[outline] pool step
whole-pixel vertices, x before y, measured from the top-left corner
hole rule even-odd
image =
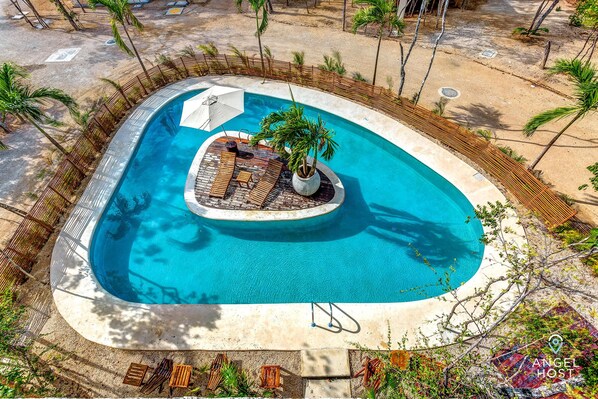
[[[350,378],[351,374],[350,372],[349,353],[348,349],[307,349],[301,351],[301,376],[304,378]]]

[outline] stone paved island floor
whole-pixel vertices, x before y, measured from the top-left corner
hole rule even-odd
[[[269,147],[261,145],[254,147],[250,147],[247,140],[230,137],[220,137],[213,141],[209,146],[200,164],[195,184],[195,194],[197,201],[200,205],[219,209],[234,210],[257,210],[259,206],[249,203],[247,199],[250,191],[259,180],[263,174],[270,158],[280,159],[278,155]],[[328,177],[320,171],[321,183],[320,189],[313,195],[309,197],[301,196],[294,191],[291,180],[292,174],[285,166],[279,180],[267,199],[262,210],[271,211],[283,211],[313,208],[330,202],[334,196],[336,190]],[[236,159],[236,165],[234,174],[224,199],[215,198],[209,196],[211,186],[218,169],[219,158],[221,151],[227,151],[225,146],[228,140],[236,140],[239,153]],[[240,186],[235,179],[241,171],[251,172],[253,181],[249,183],[249,188]]]

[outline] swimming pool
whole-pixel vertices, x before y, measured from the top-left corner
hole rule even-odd
[[[308,220],[287,222],[226,222],[210,221],[194,215],[186,208],[183,193],[188,169],[198,148],[211,134],[178,126],[183,101],[198,92],[192,92],[179,97],[162,108],[149,123],[119,184],[94,232],[90,256],[95,277],[108,292],[127,301],[151,304],[241,304],[317,302],[354,303],[406,302],[443,294],[436,281],[451,269],[453,284],[468,281],[479,269],[484,249],[479,240],[483,229],[477,220],[466,225],[465,219],[473,213],[472,206],[462,193],[438,174],[399,148],[375,134],[353,123],[317,109],[306,107],[306,113],[312,117],[319,113],[336,134],[340,149],[329,165],[343,182],[346,192],[345,203],[332,214]],[[263,115],[289,104],[287,100],[247,93],[245,113],[224,125],[226,129],[256,131]],[[425,256],[434,268],[428,267],[416,251]]]

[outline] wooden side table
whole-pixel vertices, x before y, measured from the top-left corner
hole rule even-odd
[[[243,182],[245,184],[248,189],[249,187],[249,182],[253,182],[252,177],[252,173],[247,171],[240,171],[236,179],[236,180],[240,187]]]

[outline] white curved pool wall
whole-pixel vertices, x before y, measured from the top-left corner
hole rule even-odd
[[[104,290],[94,275],[90,262],[90,247],[94,231],[151,117],[164,105],[182,93],[218,84],[243,88],[248,92],[286,99],[291,99],[287,83],[275,82],[261,83],[261,79],[227,76],[190,79],[173,84],[155,93],[136,108],[115,135],[87,187],[59,235],[54,248],[51,263],[51,283],[56,306],[66,321],[85,338],[94,342],[117,348],[159,350],[182,349],[223,350],[296,350],[308,348],[353,348],[355,343],[374,348],[386,342],[389,325],[395,341],[406,335],[411,338],[418,328],[429,335],[436,331],[438,318],[452,307],[448,294],[443,295],[448,301],[433,298],[403,303],[343,303],[334,308],[334,327],[328,329],[328,304],[321,304],[323,310],[316,306],[315,319],[319,327],[311,328],[311,304],[173,305],[149,305],[123,301]],[[302,87],[292,86],[293,93],[298,102],[332,113],[362,126],[391,142],[434,170],[458,188],[474,206],[507,199],[494,185],[456,156],[409,128],[389,117],[365,107],[333,95]],[[507,268],[498,261],[498,248],[486,244],[481,266],[475,275],[457,290],[461,297],[472,293],[490,278],[503,275]],[[506,225],[515,231],[511,238],[523,245],[522,230],[514,213]]]
[[[345,197],[345,190],[343,184],[333,171],[322,162],[318,162],[317,169],[329,179],[335,191],[333,198],[324,204],[304,209],[281,211],[265,210],[261,209],[249,210],[220,209],[203,205],[198,202],[196,197],[195,186],[200,165],[210,145],[218,138],[229,136],[247,140],[253,136],[243,132],[231,131],[217,133],[208,137],[198,150],[191,164],[186,180],[184,194],[185,202],[190,211],[197,215],[209,219],[235,221],[285,221],[306,219],[324,215],[332,212],[343,204]],[[306,162],[311,163],[313,159],[309,156]],[[268,145],[263,139],[259,144]]]

